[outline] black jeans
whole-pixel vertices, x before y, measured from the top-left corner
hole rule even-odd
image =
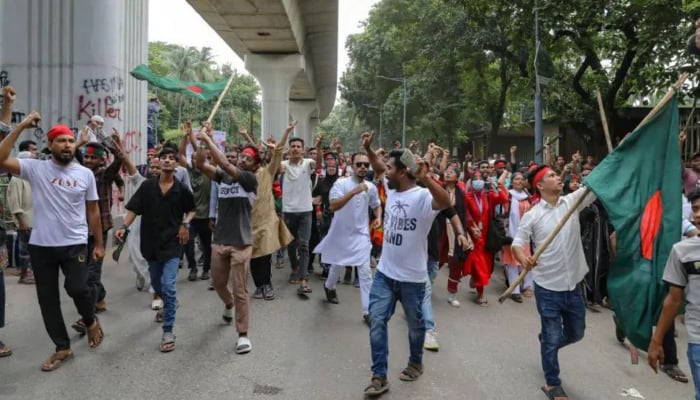
[[[209,271],[211,263],[211,251],[212,233],[209,227],[209,218],[205,219],[194,219],[191,221],[189,233],[190,239],[186,247],[185,252],[188,264],[188,268],[192,269],[196,269],[197,263],[195,257],[195,236],[199,236],[202,251],[204,259],[203,262],[203,271]]]
[[[292,270],[297,270],[298,279],[308,279],[309,251],[309,241],[311,233],[311,224],[312,212],[291,213],[284,213],[284,220],[289,230],[295,238],[287,247],[290,264]]]
[[[60,305],[59,280],[59,269],[63,271],[64,277],[64,287],[67,293],[73,300],[78,312],[87,326],[91,326],[95,318],[94,313],[94,303],[87,285],[88,272],[87,263],[87,245],[80,245],[53,247],[45,247],[33,245],[29,245],[36,286],[38,300],[46,330],[56,347],[56,351],[70,349],[70,341],[63,317]]]
[[[251,259],[250,263],[250,267],[251,273],[255,286],[259,288],[264,285],[271,285],[271,260],[272,254]]]
[[[669,329],[664,336],[662,344],[663,349],[664,353],[664,365],[678,365],[679,361],[677,357],[677,348],[675,338],[675,319]]]
[[[5,307],[6,297],[5,290],[4,273],[1,267],[0,270],[0,328],[3,328],[5,324]]]
[[[88,270],[87,285],[94,304],[105,299],[106,295],[106,291],[101,280],[103,259],[98,260],[94,260],[92,256],[95,245],[94,236],[90,236],[88,239],[87,251],[88,263]],[[107,237],[109,231],[105,231],[103,234],[103,240],[106,244]]]

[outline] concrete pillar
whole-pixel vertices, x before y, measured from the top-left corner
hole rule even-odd
[[[320,122],[319,118],[312,116],[309,121],[309,130],[312,140],[315,140],[315,132],[317,127],[319,126]]]
[[[245,56],[245,68],[257,79],[262,89],[261,138],[266,138],[270,135],[279,140],[289,122],[289,91],[296,77],[305,67],[304,58],[300,55],[275,55],[249,54]]]
[[[290,101],[290,113],[293,120],[297,121],[295,132],[295,136],[301,138],[305,141],[305,145],[309,147],[313,145],[312,141],[313,141],[312,135],[313,131],[310,122],[312,117],[317,114],[318,107],[316,101],[310,100],[297,100],[293,101]]]
[[[136,165],[144,163],[146,150],[146,85],[127,75],[134,66],[147,62],[148,40],[148,1],[136,0],[26,0],[22,1],[0,1],[0,37],[4,38],[0,51],[0,86],[13,85],[18,93],[12,122],[19,122],[29,111],[36,110],[43,115],[41,127],[25,133],[23,139],[34,139],[40,149],[47,145],[45,133],[55,123],[64,123],[77,131],[83,127],[92,115],[99,114],[105,118],[104,132],[109,135],[114,127],[122,134],[128,153]]]

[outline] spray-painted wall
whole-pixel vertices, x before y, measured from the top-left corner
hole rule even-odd
[[[29,111],[36,110],[42,114],[42,127],[25,133],[23,138],[36,141],[40,149],[46,146],[45,132],[56,123],[64,123],[77,131],[84,126],[92,115],[99,114],[105,118],[104,132],[108,134],[115,128],[121,133],[131,160],[137,165],[144,164],[146,155],[146,84],[132,78],[128,73],[134,66],[147,62],[148,0],[0,0],[0,86],[11,85],[18,91],[12,122],[20,122]],[[116,204],[117,212],[122,204]]]

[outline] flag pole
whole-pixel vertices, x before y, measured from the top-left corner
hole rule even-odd
[[[207,120],[207,122],[211,122],[212,120],[219,108],[223,99],[227,93],[232,82],[235,76],[236,75],[232,73],[225,87],[221,93]]]
[[[546,238],[542,244],[537,249],[533,257],[536,263],[541,255],[550,244],[572,215],[591,191],[589,187],[585,187],[584,192],[572,205],[554,229]],[[683,83],[688,78],[688,73],[684,72],[676,83],[671,88],[662,99],[647,115],[635,129],[635,131],[652,119],[675,95]],[[519,275],[509,287],[498,299],[499,303],[503,303],[522,282],[530,270],[523,269]]]
[[[607,146],[609,153],[613,151],[612,143],[606,116],[604,107],[600,91],[596,89],[596,95],[599,108],[599,111],[604,132]]]

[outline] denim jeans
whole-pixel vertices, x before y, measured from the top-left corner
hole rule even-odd
[[[687,355],[690,366],[692,376],[695,388],[695,399],[700,400],[700,344],[689,343],[688,346]]]
[[[163,332],[172,332],[174,327],[177,303],[176,294],[176,289],[177,275],[179,263],[179,258],[172,258],[165,261],[148,261],[149,267],[149,271],[151,278],[151,283],[156,294],[157,294],[164,300],[163,315]]]
[[[388,337],[387,324],[394,312],[397,301],[401,301],[407,321],[410,352],[409,362],[413,364],[422,364],[423,347],[425,335],[425,326],[423,319],[422,304],[426,287],[426,283],[401,282],[392,279],[377,271],[371,288],[369,309],[370,321],[370,340],[372,360],[372,370],[373,376],[386,378],[388,366]]]
[[[535,296],[538,310],[541,320],[541,359],[547,385],[554,386],[560,386],[558,352],[563,347],[581,340],[584,336],[585,324],[585,304],[582,292],[578,284],[574,290],[561,292],[553,291],[543,288],[535,283]]]
[[[432,288],[433,282],[438,272],[439,266],[439,262],[429,257],[427,265],[429,280],[425,285],[425,292],[422,304],[422,309],[425,326],[426,331],[434,330],[435,328],[432,305]]]
[[[289,230],[295,238],[288,246],[288,252],[291,268],[298,271],[298,279],[307,279],[308,275],[309,253],[309,242],[311,233],[312,213],[310,212],[290,213],[284,213],[284,220]]]
[[[4,277],[4,273],[2,268],[0,268],[0,328],[3,328],[5,324],[5,313],[6,299],[5,286]]]
[[[104,258],[99,260],[94,260],[92,256],[95,245],[94,235],[88,238],[87,252],[88,258],[88,273],[87,284],[94,304],[105,299],[106,295],[106,291],[102,283],[101,279],[103,262]],[[108,230],[103,233],[103,240],[106,240],[108,234]]]

